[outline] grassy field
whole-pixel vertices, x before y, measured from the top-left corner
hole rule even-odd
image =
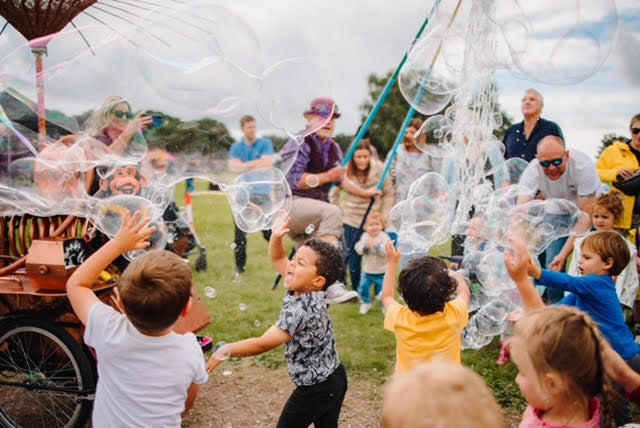
[[[226,198],[222,195],[199,195],[193,198],[197,234],[208,252],[208,268],[206,272],[195,273],[195,281],[201,293],[206,286],[216,288],[217,297],[208,299],[203,295],[212,318],[212,324],[203,332],[217,341],[231,342],[261,334],[278,319],[283,292],[281,283],[275,291],[271,289],[277,274],[268,261],[267,244],[260,232],[248,236],[248,259],[247,268],[242,280],[234,280],[235,268],[232,244],[234,228],[231,215]],[[392,373],[395,357],[395,340],[393,335],[383,329],[383,315],[377,302],[366,316],[358,314],[358,304],[343,304],[330,307],[340,357],[347,369],[351,378],[364,377],[384,383]],[[516,373],[515,366],[511,363],[499,367],[495,362],[498,355],[498,343],[494,343],[478,351],[463,351],[463,363],[480,374],[491,387],[499,402],[510,415],[522,414],[525,403],[514,380]],[[277,367],[286,363],[281,348],[255,358],[256,363],[268,367]],[[176,193],[180,206],[183,199],[182,188],[177,188]]]

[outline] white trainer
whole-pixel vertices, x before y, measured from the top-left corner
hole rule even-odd
[[[347,290],[346,286],[341,282],[338,281],[328,287],[326,301],[330,304],[336,304],[350,302],[358,300],[359,296],[357,292],[352,290],[351,291]]]
[[[360,306],[359,312],[362,316],[363,315],[369,312],[372,306],[372,304],[370,303],[362,303]]]

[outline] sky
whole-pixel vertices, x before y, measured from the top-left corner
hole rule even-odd
[[[354,134],[358,128],[361,114],[359,107],[367,96],[367,77],[372,73],[382,75],[395,69],[433,5],[433,1],[405,0],[401,3],[384,0],[361,2],[331,0],[315,3],[287,0],[198,2],[187,9],[192,15],[206,16],[208,11],[215,10],[223,20],[206,22],[207,28],[217,28],[220,48],[250,73],[260,76],[260,94],[270,94],[258,103],[246,103],[224,110],[233,104],[233,95],[243,95],[248,83],[228,77],[215,63],[205,66],[201,77],[195,67],[178,67],[178,76],[171,61],[201,65],[201,58],[213,58],[210,40],[201,39],[190,25],[182,27],[169,48],[152,36],[162,31],[162,22],[154,23],[132,37],[145,50],[133,49],[125,40],[103,45],[95,40],[108,40],[110,30],[85,14],[73,20],[90,39],[100,58],[85,56],[73,61],[64,61],[83,49],[83,43],[77,33],[62,37],[51,43],[45,63],[52,67],[47,83],[47,105],[76,113],[99,105],[105,95],[117,93],[131,97],[135,108],[155,108],[185,119],[195,119],[211,113],[226,124],[234,136],[240,137],[238,119],[244,113],[255,114],[263,133],[277,132],[273,125],[261,118],[271,115],[271,121],[291,131],[303,124],[302,113],[313,96],[331,93],[342,114],[336,129],[337,133]],[[603,0],[565,2],[582,7],[580,12],[547,0],[535,2],[496,0],[495,20],[505,23],[523,22],[515,18],[525,15],[534,35],[526,53],[518,58],[531,68],[538,52],[543,57],[570,23],[575,23],[573,36],[588,43],[569,46],[555,59],[563,70],[588,70],[602,62],[595,73],[580,83],[555,85],[541,83],[506,70],[496,70],[494,76],[499,88],[499,100],[504,110],[515,120],[521,120],[520,99],[527,88],[537,88],[544,95],[543,117],[557,122],[563,130],[568,146],[585,152],[595,159],[602,135],[612,132],[628,136],[628,120],[640,110],[640,20],[640,6],[636,0],[615,1],[618,21],[606,20],[615,2]],[[9,28],[0,38],[0,75],[10,75],[11,83],[32,97],[33,62],[21,36]],[[128,9],[144,14],[124,0],[103,0],[90,13],[120,31],[144,20],[118,11]],[[507,33],[512,45],[517,46],[520,27],[512,25]],[[456,1],[442,0],[441,11],[452,11]],[[114,17],[113,12],[129,18],[129,23]],[[230,104],[221,105],[212,100],[230,99]],[[233,37],[238,39],[227,48],[223,44]],[[139,4],[168,2],[164,0],[150,0]],[[587,31],[597,41],[582,38]],[[509,50],[502,45],[501,54],[507,56]],[[184,84],[184,76],[193,80]],[[163,57],[160,67],[156,57]]]

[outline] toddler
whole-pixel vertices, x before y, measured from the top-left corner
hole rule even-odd
[[[375,286],[375,293],[378,298],[382,290],[382,286],[387,263],[385,247],[390,238],[388,234],[384,232],[386,226],[384,217],[379,212],[373,212],[368,216],[364,229],[365,231],[354,247],[356,252],[362,256],[362,277],[359,284],[358,291],[362,302],[360,308],[360,314],[366,314],[371,308],[371,286]]]

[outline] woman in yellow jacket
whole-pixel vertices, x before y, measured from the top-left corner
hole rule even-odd
[[[617,141],[604,150],[597,161],[596,166],[600,179],[604,182],[608,184],[630,178],[637,172],[640,167],[639,159],[640,157],[640,114],[636,114],[630,122],[631,139],[629,143]],[[638,198],[634,196],[630,196],[620,192],[623,198],[625,210],[621,220],[616,226],[621,229],[629,231],[629,238],[635,244],[635,230],[640,224],[640,211],[636,207]],[[613,186],[611,191],[617,191]]]

